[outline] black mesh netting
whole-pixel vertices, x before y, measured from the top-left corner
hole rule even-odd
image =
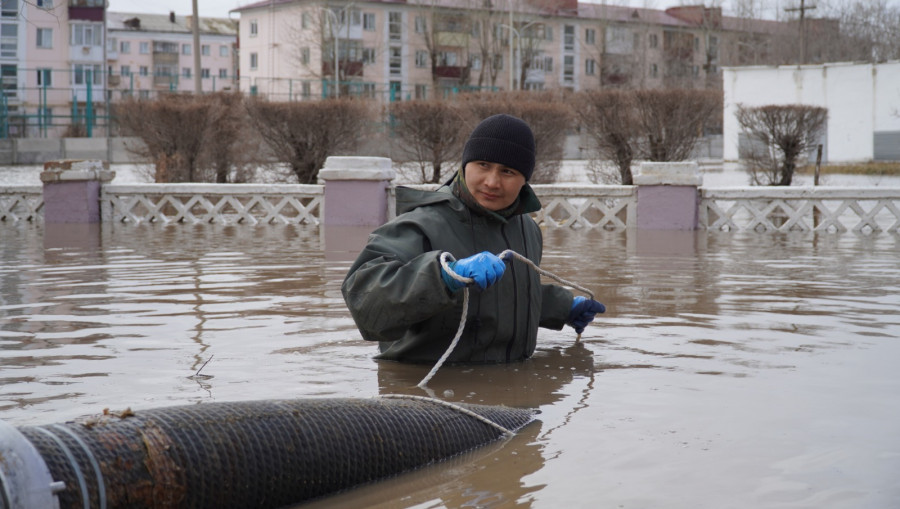
[[[447,406],[431,401],[395,399],[313,399],[203,404],[142,411],[124,417],[106,416],[62,424],[19,429],[41,453],[55,480],[65,481],[66,489],[59,494],[62,508],[81,507],[86,498],[92,507],[100,507],[101,496],[108,507],[163,507],[218,508],[279,507],[332,493],[442,460],[494,441],[503,435],[497,428]],[[515,432],[534,419],[532,410],[476,405],[459,405]]]

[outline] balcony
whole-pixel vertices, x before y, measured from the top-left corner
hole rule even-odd
[[[462,77],[464,72],[466,68],[462,66],[436,66],[434,69],[434,73],[437,77],[442,78],[451,78],[458,79]]]
[[[104,22],[104,12],[106,8],[106,0],[68,0],[68,15],[70,20],[79,20],[99,22]]]

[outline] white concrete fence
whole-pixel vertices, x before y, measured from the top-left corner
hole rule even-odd
[[[394,216],[394,188],[390,158],[331,157],[319,174],[321,185],[206,184],[140,184],[118,185],[109,183],[112,176],[103,161],[61,161],[46,163],[41,186],[19,186],[0,188],[0,222],[39,221],[56,223],[99,222],[173,224],[294,224],[348,226],[377,226]],[[632,186],[586,185],[533,185],[544,207],[532,217],[545,228],[677,230],[743,231],[900,232],[900,188],[774,187],[703,188],[696,163],[644,163]],[[434,185],[410,186],[432,190]]]

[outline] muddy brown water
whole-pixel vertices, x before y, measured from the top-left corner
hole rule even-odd
[[[518,365],[443,367],[429,385],[438,397],[453,401],[539,408],[539,420],[511,440],[474,451],[444,463],[317,502],[311,507],[349,507],[876,508],[900,507],[900,235],[545,231],[544,268],[592,289],[608,309],[576,344],[574,332],[541,330],[536,357]],[[340,298],[340,284],[363,232],[280,226],[65,226],[0,223],[0,418],[15,425],[47,424],[112,409],[138,409],[215,401],[318,397],[371,397],[387,393],[426,394],[413,387],[431,367],[374,362],[374,345],[362,341]]]

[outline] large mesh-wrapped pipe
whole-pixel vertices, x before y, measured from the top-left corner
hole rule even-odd
[[[17,508],[22,502],[51,508],[57,499],[60,508],[157,508],[162,507],[209,508],[280,507],[330,494],[439,461],[497,440],[507,431],[516,431],[533,420],[532,410],[476,405],[450,405],[424,398],[382,398],[374,399],[320,399],[214,403],[103,415],[60,424],[16,428],[0,425],[0,508]]]

